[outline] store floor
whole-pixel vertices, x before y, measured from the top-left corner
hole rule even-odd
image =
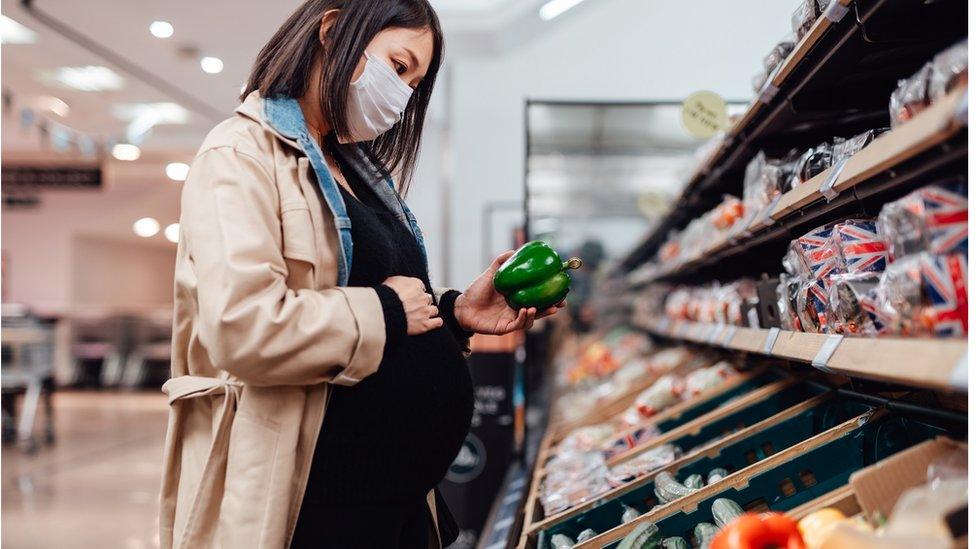
[[[63,549],[90,548],[150,549],[159,546],[156,531],[157,496],[160,481],[163,443],[166,427],[167,404],[163,393],[62,392],[55,395],[56,442],[30,457],[14,446],[4,446],[2,452],[2,545],[4,549],[51,548]]]

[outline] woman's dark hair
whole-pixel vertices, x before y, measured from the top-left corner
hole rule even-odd
[[[322,112],[337,135],[349,135],[346,100],[350,82],[367,45],[382,30],[390,28],[429,29],[433,39],[433,55],[429,69],[411,96],[401,120],[389,130],[370,142],[361,144],[361,148],[384,176],[392,172],[399,175],[401,193],[405,191],[411,178],[420,146],[424,120],[443,53],[443,36],[437,16],[427,0],[307,0],[281,26],[260,52],[249,76],[241,100],[257,89],[263,97],[300,97],[305,94],[315,63],[323,63],[319,84]],[[319,39],[321,22],[326,11],[338,9],[338,18],[327,34],[324,48]],[[356,159],[350,145],[337,146],[347,159]]]

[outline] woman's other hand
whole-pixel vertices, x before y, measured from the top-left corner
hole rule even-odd
[[[414,335],[422,334],[442,326],[444,320],[438,317],[439,311],[437,307],[433,305],[433,298],[427,291],[422,281],[416,278],[400,276],[393,276],[386,279],[383,284],[393,289],[401,300],[407,321],[407,335]]]
[[[503,263],[515,253],[512,249],[496,257],[489,267],[458,297],[455,303],[454,315],[461,327],[466,330],[483,334],[501,335],[517,330],[530,328],[536,319],[551,315],[566,305],[564,301],[540,313],[534,308],[523,308],[517,311],[509,307],[503,295],[496,291],[493,285],[494,274]]]

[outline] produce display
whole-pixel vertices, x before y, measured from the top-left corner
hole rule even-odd
[[[514,309],[534,307],[540,311],[561,302],[570,292],[571,280],[567,270],[579,268],[582,264],[580,258],[572,258],[564,262],[550,246],[540,241],[531,241],[521,247],[499,267],[494,276],[493,283],[496,290],[506,296],[507,303]]]
[[[795,521],[782,513],[748,513],[737,517],[722,525],[722,529],[713,539],[709,545],[710,549],[765,549],[772,548],[795,549],[805,549],[804,540]]]

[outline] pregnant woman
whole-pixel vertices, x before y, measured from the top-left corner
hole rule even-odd
[[[260,52],[235,115],[211,131],[194,160],[183,190],[176,274],[172,378],[164,387],[171,406],[161,501],[160,538],[162,548],[249,547],[425,548],[447,546],[457,531],[435,488],[460,448],[470,424],[474,396],[464,356],[471,333],[501,334],[529,327],[535,319],[556,311],[511,310],[491,285],[492,275],[511,252],[500,255],[464,292],[431,288],[422,235],[403,198],[420,144],[424,118],[442,56],[443,40],[437,17],[426,0],[308,0],[293,13]]]

